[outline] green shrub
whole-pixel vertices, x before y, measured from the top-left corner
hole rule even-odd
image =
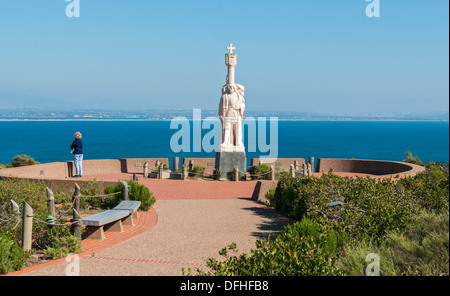
[[[307,219],[303,220],[292,225],[285,227],[274,240],[258,240],[256,243],[256,250],[251,250],[251,254],[243,254],[239,256],[228,256],[226,249],[222,249],[220,254],[227,259],[221,263],[215,259],[209,259],[206,264],[211,270],[206,272],[197,268],[197,275],[236,276],[300,276],[339,275],[343,273],[335,266],[336,256],[339,246],[343,243],[343,239],[338,236],[332,229],[322,226],[317,223]],[[234,249],[236,245],[232,245],[229,249]]]
[[[20,270],[25,267],[25,261],[28,257],[28,253],[24,252],[17,242],[13,240],[10,236],[6,234],[0,233],[0,274],[4,274],[15,271]]]
[[[197,275],[237,275],[242,276],[265,275],[365,275],[365,270],[369,263],[365,261],[368,254],[373,253],[380,255],[382,275],[449,275],[449,162],[425,163],[426,170],[413,177],[391,179],[355,178],[345,178],[329,173],[320,177],[304,177],[294,178],[288,175],[282,177],[275,190],[271,189],[267,195],[270,202],[278,211],[299,222],[284,228],[274,240],[257,240],[255,249],[251,253],[238,256],[228,256],[226,247],[219,252],[226,258],[223,262],[213,259],[207,260],[208,271],[197,270]],[[235,246],[230,246],[227,250],[235,250]],[[333,206],[334,201],[342,202]]]
[[[276,188],[270,188],[268,192],[267,192],[265,196],[266,198],[269,202],[270,203],[272,203],[274,199]]]
[[[251,166],[248,170],[249,174],[250,173],[252,181],[253,180],[265,180],[270,179],[270,175],[269,173],[271,169],[267,164],[261,164],[257,166]]]
[[[404,276],[417,275],[422,275],[449,276],[449,217],[448,213],[438,215],[431,212],[424,212],[419,214],[413,223],[409,226],[405,232],[392,231],[388,233],[385,241],[378,245],[370,243],[366,241],[353,245],[348,245],[343,248],[343,253],[337,264],[350,275],[360,276],[365,274],[365,270],[367,263],[365,259],[368,253],[374,253],[378,255],[380,259],[380,275],[400,275]]]
[[[235,170],[233,169],[227,172],[227,180],[232,181],[236,180],[235,179]],[[241,180],[242,175],[240,171],[239,170],[238,175],[239,180]]]
[[[11,200],[14,200],[18,205],[22,213],[23,201],[27,202],[33,209],[33,216],[43,222],[48,214],[47,204],[46,185],[40,182],[30,182],[25,180],[15,179],[4,179],[0,181],[0,215],[7,215],[11,221],[4,221],[0,220],[0,232],[7,232],[11,233],[11,238],[19,243],[21,239],[22,223],[18,223],[16,227],[16,218],[10,211]],[[33,230],[32,247],[40,249],[45,247],[49,240],[48,228],[43,223],[33,223]]]
[[[205,168],[199,166],[195,166],[191,169],[193,170],[190,170],[189,175],[190,177],[197,178],[202,177],[204,174]]]
[[[280,180],[281,178],[289,176],[289,174],[290,174],[288,170],[284,169],[283,167],[277,166],[275,168],[275,178],[276,180]]]
[[[23,267],[24,257],[20,252],[23,249],[14,247],[20,245],[22,234],[22,227],[21,218],[17,219],[10,209],[11,200],[14,200],[19,206],[20,211],[22,211],[23,202],[28,203],[33,210],[33,217],[41,221],[45,221],[48,214],[47,203],[46,185],[42,182],[31,182],[19,179],[0,179],[0,215],[7,219],[0,219],[0,234],[1,238],[0,263],[2,272],[6,272],[11,271],[11,265],[15,271]],[[79,242],[73,242],[69,227],[63,226],[54,226],[52,230],[53,238],[53,249],[47,249],[51,244],[51,237],[50,230],[46,224],[37,221],[33,221],[32,238],[32,250],[45,250],[53,258],[63,256],[66,252],[64,248],[58,246],[59,242],[68,248],[69,252],[76,253],[79,246]],[[54,192],[58,210],[68,209],[71,205],[71,193],[61,192]],[[84,194],[90,194],[95,195],[102,192],[99,185],[92,181],[88,186],[84,186]],[[61,218],[57,212],[57,224],[63,224],[68,221]],[[3,237],[7,236],[7,240]]]
[[[28,155],[22,154],[24,155],[19,155],[14,157],[13,161],[11,163],[12,166],[15,167],[27,166],[32,165],[39,164],[39,162],[35,161],[33,158]]]
[[[0,169],[12,168],[13,167],[11,163],[7,164],[6,165],[4,164],[0,164]]]
[[[215,168],[213,172],[213,178],[216,180],[220,180],[221,174],[219,169]]]
[[[414,164],[419,165],[423,165],[422,161],[417,157],[418,156],[414,157],[411,151],[409,151],[403,154],[407,157],[407,158],[402,161],[405,162]]]
[[[398,184],[412,195],[413,198],[419,202],[421,207],[425,209],[429,209],[441,213],[449,212],[449,162],[427,162],[425,165],[426,171],[418,173],[415,177],[402,178],[398,180]]]
[[[127,181],[129,188],[129,199],[134,200],[141,201],[141,205],[139,209],[145,211],[149,210],[156,200],[152,192],[150,192],[148,188],[144,185],[140,185],[135,182],[131,180]],[[123,182],[119,182],[115,185],[110,185],[105,189],[105,193],[108,194],[119,192],[119,193],[112,197],[108,198],[105,204],[107,207],[111,208],[119,204],[124,199],[123,194]]]
[[[65,257],[71,253],[77,254],[81,252],[81,245],[80,240],[75,237],[76,236],[68,235],[60,238],[56,237],[53,242],[53,246],[48,246],[44,253],[52,259],[57,259]]]
[[[346,232],[353,238],[373,237],[377,240],[381,240],[389,230],[403,230],[413,220],[413,216],[421,209],[426,208],[441,211],[448,210],[448,173],[438,173],[428,168],[425,173],[420,173],[413,177],[398,179],[376,179],[367,177],[347,178],[340,177],[333,174],[326,174],[319,178],[313,177],[294,178],[290,177],[283,177],[279,182],[271,205],[281,212],[296,220],[300,220],[305,217],[330,225],[340,232]],[[343,205],[333,206],[328,205],[335,201],[340,201]]]
[[[81,187],[81,195],[82,195],[80,199],[80,208],[90,208],[88,207],[98,208],[102,206],[102,199],[96,196],[103,194],[104,190],[102,185],[98,182],[95,180],[91,180],[87,181],[84,181]],[[82,197],[84,196],[89,196],[87,197]]]

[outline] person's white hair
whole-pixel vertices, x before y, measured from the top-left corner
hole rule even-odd
[[[82,138],[82,134],[80,132],[76,132],[74,136],[76,139],[81,139]]]

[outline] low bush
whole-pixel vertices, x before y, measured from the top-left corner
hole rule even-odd
[[[269,202],[270,203],[272,203],[274,199],[276,188],[270,188],[268,192],[267,192],[265,196],[266,198]]]
[[[97,196],[103,194],[104,190],[103,186],[98,182],[94,180],[90,180],[88,181],[84,181],[82,186],[81,189],[80,208],[100,208],[102,205],[102,199],[95,196]],[[84,196],[89,196],[87,197],[82,197]]]
[[[256,241],[256,249],[251,251],[251,254],[243,254],[239,256],[229,256],[226,249],[222,249],[220,253],[227,260],[220,262],[215,259],[208,259],[207,266],[211,269],[208,271],[196,270],[196,275],[235,276],[305,276],[332,275],[340,275],[343,273],[335,266],[336,256],[339,248],[343,243],[343,239],[329,227],[322,226],[315,222],[308,219],[303,220],[287,227],[277,235],[273,242],[265,239]],[[229,246],[229,250],[234,250],[235,244]]]
[[[194,166],[190,172],[189,171],[189,176],[194,178],[198,178],[203,176],[205,171],[205,168],[198,166]]]
[[[156,202],[156,200],[153,194],[145,185],[141,185],[131,180],[127,181],[129,188],[129,199],[132,200],[141,201],[140,210],[146,211],[150,209],[152,205]],[[105,191],[106,194],[119,193],[109,198],[105,202],[105,207],[111,208],[119,204],[124,199],[123,194],[123,186],[124,186],[122,182],[119,182],[115,185],[111,185],[106,188]]]
[[[403,230],[410,224],[420,209],[428,209],[440,212],[448,211],[449,182],[448,177],[448,164],[442,168],[435,165],[429,164],[426,171],[415,176],[399,179],[376,179],[367,177],[347,178],[340,177],[331,173],[322,175],[320,178],[312,177],[293,178],[288,176],[281,179],[276,189],[271,205],[281,212],[296,220],[300,220],[305,217],[330,225],[338,231],[348,233],[351,238],[360,239],[367,237],[372,237],[376,240],[381,240],[389,230]],[[334,201],[340,201],[342,205],[330,206]]]
[[[208,271],[197,270],[197,275],[236,275],[243,276],[268,275],[364,275],[369,263],[365,261],[368,254],[375,253],[380,257],[380,275],[449,275],[449,163],[425,163],[426,170],[413,177],[389,179],[358,178],[344,178],[330,173],[317,177],[305,177],[293,178],[289,176],[282,177],[275,190],[270,190],[267,197],[274,207],[297,222],[284,228],[273,240],[260,240],[256,242],[256,249],[247,254],[236,256],[228,256],[226,247],[220,253],[226,258],[222,262],[212,258],[207,261]],[[234,245],[227,250],[236,250]]]
[[[380,259],[380,275],[384,276],[397,275],[405,276],[418,275],[431,275],[436,276],[449,275],[449,217],[448,212],[444,214],[438,214],[423,211],[419,214],[414,222],[409,226],[405,232],[393,231],[389,232],[385,240],[380,244],[375,244],[365,241],[352,245],[348,245],[343,248],[343,253],[337,264],[350,275],[359,276],[365,275],[365,271],[367,264],[365,260],[367,254],[372,253],[377,254]]]
[[[227,180],[230,181],[235,181],[235,170],[233,169],[227,172]],[[241,180],[242,175],[240,171],[239,170],[238,175],[239,180]]]
[[[60,237],[56,237],[53,242],[52,246],[48,246],[44,253],[52,259],[57,259],[65,257],[71,253],[81,253],[81,246],[80,241],[76,237],[71,235]]]
[[[277,166],[275,168],[275,178],[276,180],[280,180],[281,178],[289,176],[289,174],[290,174],[288,170],[284,169],[283,167]]]
[[[22,212],[23,202],[28,203],[33,209],[33,216],[43,222],[48,214],[47,205],[46,185],[44,183],[36,182],[30,182],[25,180],[15,179],[4,179],[0,181],[0,216],[8,218],[0,220],[0,232],[7,232],[11,233],[11,238],[20,244],[22,229],[22,223],[17,221],[17,219],[11,212],[11,200],[14,200],[18,205],[21,213]],[[49,243],[50,237],[48,230],[45,224],[39,223],[34,223],[33,226],[32,248],[42,249]],[[55,234],[59,235],[59,228],[55,228]]]
[[[24,155],[18,155],[14,157],[12,162],[7,164],[0,164],[0,169],[10,168],[15,167],[25,166],[39,164],[39,162],[33,159],[31,156],[23,154]]]
[[[260,164],[256,166],[251,166],[248,170],[248,171],[250,174],[252,180],[265,180],[270,179],[270,173],[269,173],[271,169],[267,164]]]
[[[213,178],[216,180],[220,180],[221,174],[219,169],[215,168],[213,172]]]
[[[404,154],[407,158],[402,161],[405,162],[414,164],[419,165],[423,165],[422,161],[416,156],[414,157],[411,151],[409,151]]]
[[[0,234],[2,234],[2,244],[6,243],[3,235],[7,234],[8,239],[13,242],[12,246],[19,246],[21,242],[22,232],[22,226],[21,217],[17,218],[11,210],[11,200],[14,200],[18,205],[21,213],[24,201],[33,209],[33,217],[38,220],[33,221],[32,238],[32,252],[49,252],[52,258],[56,258],[64,254],[62,246],[69,245],[69,251],[73,253],[80,252],[73,246],[80,244],[75,242],[69,243],[71,238],[69,226],[54,226],[51,233],[47,225],[38,221],[45,221],[48,214],[47,202],[46,185],[42,182],[31,182],[24,180],[7,178],[0,180],[0,218]],[[64,224],[67,220],[67,211],[72,205],[71,198],[73,194],[73,188],[71,192],[54,192],[57,209],[56,218],[58,224]],[[6,255],[2,255],[5,250],[4,244],[0,255],[3,266],[15,266],[16,270],[23,268],[24,260],[20,252],[14,247],[9,247],[14,256],[18,260],[17,262]],[[87,186],[82,187],[83,194],[95,195],[103,193],[101,187],[98,183],[92,181]],[[11,268],[2,268],[3,271],[10,272]],[[48,249],[52,244],[52,237],[53,235],[53,249]],[[62,243],[58,248],[58,242]],[[7,247],[12,245],[8,242]],[[6,263],[8,257],[10,262]]]
[[[0,233],[0,274],[4,274],[15,271],[20,270],[25,267],[25,260],[29,257],[27,252],[24,252],[18,243],[8,234]]]

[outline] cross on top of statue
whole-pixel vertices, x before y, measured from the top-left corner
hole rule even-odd
[[[232,46],[234,45],[230,43],[230,44],[227,48],[230,52],[228,53],[233,53],[233,49],[234,50],[237,48]]]

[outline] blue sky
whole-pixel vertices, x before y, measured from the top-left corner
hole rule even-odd
[[[236,82],[245,85],[247,109],[342,114],[386,114],[416,112],[446,112],[449,108],[449,14],[449,2],[445,0],[380,0],[380,18],[367,18],[365,11],[369,3],[364,0],[282,0],[278,1],[252,0],[113,0],[80,0],[80,18],[68,18],[64,12],[69,2],[62,0],[0,0],[0,101],[25,96],[39,102],[46,98],[59,100],[75,108],[172,109],[217,109],[226,74],[224,56],[228,42],[237,46],[238,62],[236,70]]]

